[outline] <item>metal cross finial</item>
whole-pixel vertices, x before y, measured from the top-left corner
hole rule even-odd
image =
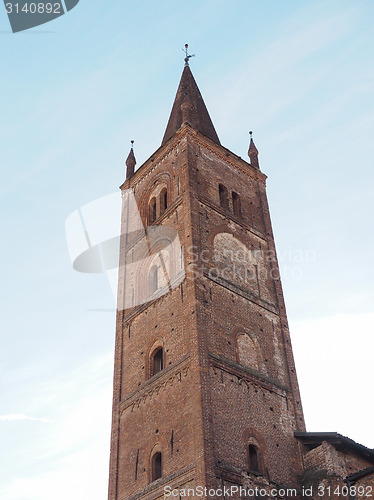
[[[189,63],[189,60],[190,58],[195,56],[195,54],[190,55],[189,53],[188,55],[188,44],[185,44],[185,49],[182,49],[185,53],[186,56],[184,60],[186,65],[190,64]]]

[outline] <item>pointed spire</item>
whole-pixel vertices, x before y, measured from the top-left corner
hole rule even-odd
[[[220,144],[220,142],[198,87],[190,69],[188,62],[190,56],[186,55],[185,64],[180,82],[164,136],[162,142],[162,146],[168,141],[181,126],[184,122],[188,122],[191,126],[215,142]]]
[[[127,170],[126,175],[126,179],[130,178],[134,173],[135,171],[136,161],[133,149],[134,140],[131,140],[131,147],[130,152],[127,158],[125,164],[126,162]]]
[[[249,132],[250,136],[250,144],[249,146],[248,155],[250,159],[250,164],[254,167],[258,169],[259,169],[259,165],[258,156],[259,153],[254,143],[252,136],[252,131]]]

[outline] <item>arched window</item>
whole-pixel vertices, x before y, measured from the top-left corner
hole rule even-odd
[[[219,190],[220,206],[226,210],[228,210],[229,207],[228,192],[227,188],[222,184],[219,184]]]
[[[162,477],[162,456],[161,452],[156,452],[152,457],[152,482]]]
[[[149,223],[150,225],[154,223],[156,219],[156,198],[154,197],[150,200],[149,207]]]
[[[162,371],[164,367],[163,351],[162,347],[158,347],[153,353],[151,357],[151,368],[150,373],[151,371],[151,376],[153,376]]]
[[[256,446],[252,444],[251,443],[248,447],[248,462],[249,470],[253,472],[260,472],[259,463],[259,457],[258,450]]]
[[[232,194],[233,209],[234,215],[240,218],[242,217],[241,206],[241,202],[240,197],[237,193],[233,191]]]
[[[162,215],[164,212],[168,207],[168,196],[167,189],[165,188],[161,190],[160,197],[160,214]]]

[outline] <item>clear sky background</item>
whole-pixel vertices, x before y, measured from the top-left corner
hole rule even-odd
[[[187,41],[195,54],[190,64],[223,145],[246,159],[249,130],[253,130],[262,169],[268,176],[268,194],[307,425],[309,431],[337,431],[369,447],[374,447],[373,415],[373,242],[374,5],[372,1],[243,0],[169,1],[81,0],[75,9],[55,21],[26,32],[12,35],[4,8],[0,4],[1,228],[2,276],[1,299],[0,498],[6,500],[103,500],[107,495],[115,318],[113,297],[105,275],[83,275],[72,270],[67,249],[64,224],[69,214],[84,204],[116,191],[123,181],[130,140],[135,139],[135,151],[139,167],[160,145],[183,67],[183,47]]]

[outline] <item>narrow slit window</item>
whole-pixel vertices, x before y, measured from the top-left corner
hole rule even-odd
[[[253,445],[249,445],[248,450],[249,466],[249,470],[253,472],[259,472],[259,459],[257,447]]]
[[[165,188],[161,191],[160,196],[160,203],[161,211],[160,209],[161,215],[168,207],[168,196],[167,189]]]
[[[153,197],[150,202],[149,207],[149,223],[150,225],[154,223],[156,219],[156,198]]]
[[[152,294],[157,291],[159,285],[158,280],[158,267],[155,265],[151,267],[149,275],[150,293]]]
[[[152,460],[152,481],[156,481],[158,479],[162,477],[162,456],[160,452],[157,452],[153,455]]]
[[[219,192],[220,206],[226,210],[228,210],[229,207],[228,192],[227,188],[222,184],[219,184]]]
[[[163,350],[164,349],[160,348],[155,351],[155,352],[152,357],[151,364],[151,374],[152,376],[162,371],[164,366],[163,357]]]
[[[241,202],[240,196],[235,192],[232,192],[232,196],[233,208],[234,215],[240,218],[242,217]]]

